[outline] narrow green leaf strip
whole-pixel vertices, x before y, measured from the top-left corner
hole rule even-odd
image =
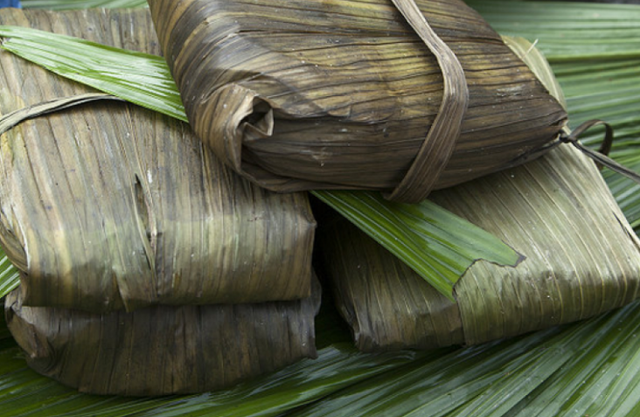
[[[187,120],[179,94],[165,61],[159,56],[110,47],[81,39],[28,28],[4,26],[0,26],[0,35],[3,39],[2,48],[39,65],[57,74],[122,98],[134,103],[187,122]]]
[[[414,205],[388,202],[376,192],[316,191],[312,193],[359,227],[392,253],[401,259],[439,291],[453,301],[453,287],[469,266],[480,258],[500,264],[515,266],[521,259],[520,255],[499,239],[437,205],[429,201]]]
[[[13,290],[18,287],[19,283],[19,272],[11,263],[4,253],[0,247],[0,299]]]

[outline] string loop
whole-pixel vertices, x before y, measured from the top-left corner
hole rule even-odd
[[[640,175],[637,173],[621,165],[607,156],[611,149],[614,137],[613,128],[608,124],[600,120],[595,119],[584,122],[569,134],[562,133],[557,140],[561,143],[569,143],[594,160],[600,167],[604,166],[639,183],[640,183]],[[583,145],[579,142],[579,137],[590,128],[601,125],[605,127],[605,136],[599,151],[595,151]]]

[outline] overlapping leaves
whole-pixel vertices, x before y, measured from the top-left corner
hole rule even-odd
[[[477,260],[482,259],[506,265],[515,265],[520,258],[519,254],[498,239],[484,232],[469,222],[449,213],[433,204],[427,203],[413,206],[389,203],[381,198],[370,197],[365,200],[346,193],[324,191],[317,194],[328,204],[344,211],[348,207],[349,219],[374,237],[377,241],[409,265],[421,276],[446,296],[453,300],[453,286],[471,264]],[[28,28],[0,26],[0,35],[4,40],[2,48],[48,69],[60,75],[184,121],[187,120],[178,92],[165,61],[161,57],[113,48],[76,38],[53,34]]]
[[[299,363],[276,374],[229,391],[190,397],[131,400],[81,395],[37,375],[26,368],[15,347],[6,339],[0,339],[0,415],[17,415],[16,410],[29,415],[229,415],[277,415],[291,410],[299,415],[370,415],[541,416],[572,415],[635,416],[640,414],[640,372],[639,343],[640,304],[636,303],[620,310],[586,322],[536,333],[521,338],[464,349],[450,349],[421,354],[405,352],[396,355],[376,356],[358,354],[345,343],[331,315],[321,315],[320,359]],[[636,86],[640,84],[638,71],[640,36],[634,29],[640,20],[633,17],[640,9],[621,6],[580,5],[548,2],[533,3],[504,0],[474,2],[497,29],[539,40],[538,46],[549,53],[568,100],[570,117],[574,125],[595,115],[605,118],[615,126],[618,138],[613,155],[620,162],[638,170],[639,160],[640,116]],[[638,225],[640,193],[614,174],[604,173],[613,192],[632,222]],[[603,37],[594,47],[592,36]],[[611,62],[609,56],[625,58]],[[595,19],[598,14],[607,18],[603,20]],[[570,39],[564,48],[562,39]]]

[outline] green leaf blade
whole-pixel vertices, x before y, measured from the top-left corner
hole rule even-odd
[[[453,301],[453,288],[458,280],[471,265],[480,258],[505,265],[516,265],[520,259],[520,255],[497,238],[435,204],[428,201],[415,205],[388,202],[375,192],[314,191],[314,195],[319,198],[355,224],[388,250],[406,263],[415,271],[443,294]]]
[[[19,286],[19,273],[17,269],[11,263],[4,253],[4,252],[0,247],[0,299]]]
[[[90,86],[183,121],[187,121],[181,99],[166,63],[161,57],[142,53],[115,48],[72,37],[21,27],[0,26],[0,35],[3,39],[2,48],[32,62],[36,63],[59,75]]]

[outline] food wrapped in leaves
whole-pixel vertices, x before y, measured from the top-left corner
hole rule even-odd
[[[431,348],[459,344],[475,344],[587,318],[629,303],[640,296],[640,242],[626,220],[593,162],[571,146],[559,146],[537,161],[431,194],[430,199],[500,238],[526,257],[516,268],[503,267],[483,261],[475,262],[460,279],[454,289],[455,303],[449,300],[370,238],[340,218],[326,227],[320,241],[328,274],[331,278],[339,309],[351,326],[359,349],[366,351],[406,348]],[[546,61],[532,46],[522,39],[506,39],[510,46],[527,62],[549,89],[563,102],[562,93]]]
[[[5,313],[10,331],[25,353],[29,366],[40,373],[51,377],[82,392],[141,396],[180,393],[198,393],[228,387],[243,380],[276,370],[301,359],[315,357],[314,318],[320,303],[319,286],[316,281],[313,296],[302,300],[233,305],[187,306],[159,306],[146,308],[131,312],[92,313],[69,309],[23,306],[19,289],[10,293],[5,300]]]
[[[630,302],[640,295],[640,243],[631,229],[592,162],[572,147],[560,147],[543,158],[525,165],[432,194],[432,200],[499,237],[527,257],[517,268],[503,267],[483,261],[476,262],[457,283],[454,292],[456,303],[451,302],[405,265],[366,235],[342,219],[337,220],[323,232],[320,246],[341,313],[353,329],[357,346],[365,351],[407,348],[430,348],[458,344],[475,344],[591,317]]]
[[[228,165],[256,183],[273,190],[288,191],[323,188],[382,190],[398,201],[418,202],[431,190],[451,186],[516,164],[559,133],[567,117],[561,105],[548,93],[537,78],[477,13],[458,0],[417,1],[419,8],[443,44],[434,49],[451,51],[443,57],[423,42],[390,0],[349,1],[291,0],[231,1],[211,0],[149,0],[149,4],[163,50],[181,94],[190,121],[197,135]],[[464,108],[468,91],[467,112],[448,114],[443,109],[445,103]],[[451,135],[438,134],[453,125]],[[465,76],[451,76],[455,67]]]
[[[130,310],[156,304],[190,304],[239,303],[297,299],[310,296],[312,243],[315,225],[305,194],[276,195],[249,183],[221,164],[184,123],[132,105],[113,103],[94,103],[21,123],[0,137],[0,239],[10,258],[22,271],[23,305],[52,306],[99,312],[123,308]],[[0,16],[1,24],[34,26],[121,47],[137,47],[145,52],[159,53],[148,10],[55,13],[34,11],[3,10]],[[4,75],[0,80],[0,110],[2,114],[45,101],[85,93],[91,90],[50,73],[7,52],[0,52],[0,66]],[[116,20],[117,25],[104,24]]]
[[[462,277],[454,288],[455,304],[443,296],[413,271],[363,233],[342,219],[337,220],[322,233],[321,249],[341,313],[353,328],[357,346],[364,351],[397,349],[406,347],[429,348],[458,344],[475,344],[591,317],[633,301],[640,295],[640,243],[626,221],[593,163],[572,147],[559,147],[537,161],[458,186],[433,193],[430,199],[504,240],[527,258],[515,268],[503,267],[483,261],[476,262]]]

